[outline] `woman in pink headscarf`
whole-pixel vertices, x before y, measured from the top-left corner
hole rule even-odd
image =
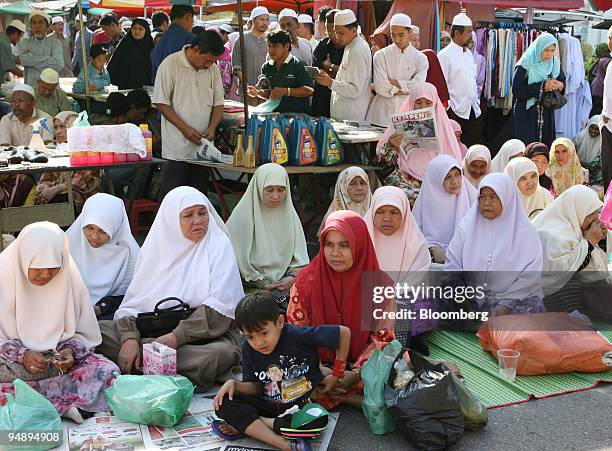
[[[387,128],[377,147],[377,153],[381,161],[393,167],[393,171],[385,180],[385,185],[391,185],[401,188],[409,198],[410,204],[414,204],[427,169],[429,162],[438,155],[447,154],[458,160],[462,159],[459,144],[455,136],[452,126],[445,110],[439,98],[435,86],[428,83],[421,83],[415,87],[400,108],[400,112],[407,112],[424,108],[433,108],[435,113],[436,126],[439,148],[434,150],[430,149],[407,148],[408,144],[402,144],[403,138],[401,133],[396,131],[392,124]]]
[[[468,150],[467,146],[461,142],[462,129],[460,124],[456,121],[451,119],[449,119],[450,122],[456,137],[459,144],[461,154],[462,158],[465,158],[466,154],[467,154]]]
[[[217,63],[221,74],[225,97],[225,98],[229,98],[230,91],[233,84],[233,71],[231,54],[231,50],[230,46],[226,42],[224,52],[219,57]],[[210,31],[214,31],[219,33],[219,29],[216,27],[210,27],[205,30]]]
[[[372,198],[372,204],[364,218],[374,246],[381,269],[388,273],[392,279],[396,281],[408,272],[415,271],[428,271],[431,262],[431,258],[428,250],[427,241],[421,232],[413,216],[407,199],[400,188],[389,186],[377,188]]]

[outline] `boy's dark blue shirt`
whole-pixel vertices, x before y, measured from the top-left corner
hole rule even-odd
[[[278,403],[291,403],[308,394],[322,381],[323,377],[319,367],[319,359],[318,348],[323,347],[337,349],[339,343],[340,329],[337,325],[327,325],[315,327],[300,327],[285,323],[278,343],[271,355],[262,354],[252,348],[248,342],[244,343],[242,354],[243,376],[243,382],[260,382],[263,386],[262,398],[267,401]]]

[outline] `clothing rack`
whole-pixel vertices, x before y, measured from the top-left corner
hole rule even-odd
[[[527,24],[523,22],[516,22],[498,21],[494,22],[486,21],[478,21],[476,24],[475,29],[483,28],[490,29],[509,29],[527,31],[531,30],[544,31],[554,34],[562,33],[567,31],[563,24]]]

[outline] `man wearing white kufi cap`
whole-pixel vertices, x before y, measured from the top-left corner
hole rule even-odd
[[[604,81],[603,102],[600,124],[602,140],[601,150],[602,172],[602,180],[605,187],[609,186],[612,176],[612,64],[608,64]],[[612,52],[612,25],[608,31],[608,47]]]
[[[3,79],[6,72],[10,72],[19,77],[23,77],[23,71],[17,67],[14,54],[13,56],[11,45],[16,45],[18,44],[26,29],[25,24],[18,20],[13,20],[6,28],[5,32],[0,32],[0,78]]]
[[[72,59],[70,44],[70,40],[68,36],[64,35],[64,20],[62,16],[57,16],[52,18],[52,31],[48,36],[58,40],[62,46],[64,62],[64,67],[60,70],[59,75],[61,77],[74,77],[73,73],[71,69],[72,63],[71,59]]]
[[[305,14],[300,14],[298,17],[298,35],[302,38],[306,39],[310,43],[313,53],[316,48],[319,42],[319,41],[314,35],[314,22],[312,16]]]
[[[298,16],[296,12],[285,7],[278,16],[280,28],[288,33],[291,39],[291,54],[308,66],[312,66],[312,48],[309,42],[305,39],[298,36]]]
[[[481,113],[477,91],[477,65],[468,45],[472,40],[473,25],[470,19],[464,12],[454,17],[451,28],[451,43],[439,52],[438,57],[448,88],[450,98],[448,112],[448,117],[458,122],[462,129],[462,142],[469,147],[481,141]]]
[[[326,72],[320,71],[317,77],[317,83],[330,87],[332,94],[330,104],[330,113],[332,118],[338,120],[356,120],[361,121],[365,119],[369,103],[370,91],[370,84],[372,69],[372,61],[370,49],[366,41],[360,38],[357,32],[357,20],[352,10],[341,10],[334,16],[334,29],[339,44],[345,46],[342,61],[335,79],[331,78]]]
[[[232,64],[234,72],[239,80],[240,84],[252,85],[256,84],[261,73],[261,68],[266,61],[268,49],[266,34],[270,20],[270,16],[266,7],[259,6],[252,9],[249,19],[252,23],[252,29],[248,32],[244,34],[244,40],[246,60],[246,66],[244,71],[241,60],[241,47],[239,38],[235,43],[232,52]],[[259,100],[248,97],[247,102],[252,105],[258,105]],[[242,97],[242,86],[238,90],[241,99]]]
[[[395,15],[391,18],[390,25],[392,44],[377,51],[373,59],[374,75],[373,79],[376,95],[371,104],[366,119],[376,125],[387,126],[390,122],[390,116],[398,112],[401,106],[414,86],[425,81],[429,64],[425,55],[411,46],[412,24],[409,16],[400,13]]]
[[[34,90],[30,85],[22,84],[17,84],[13,89],[10,101],[12,109],[11,113],[5,115],[0,121],[0,145],[27,146],[31,140],[33,129],[33,123],[44,117],[48,118],[50,117],[47,113],[36,108],[35,94]],[[42,139],[46,142],[51,140],[52,136],[43,130],[41,132]]]
[[[41,72],[35,92],[36,103],[38,108],[53,117],[63,111],[71,111],[73,108],[72,104],[65,93],[59,87],[59,77],[57,72],[53,69],[47,68]]]
[[[31,29],[31,37],[22,39],[18,45],[20,60],[25,70],[25,82],[30,86],[35,87],[42,70],[49,67],[59,72],[64,66],[64,57],[61,43],[56,39],[48,37],[47,34],[51,21],[50,17],[46,12],[36,10],[29,14],[29,21]]]

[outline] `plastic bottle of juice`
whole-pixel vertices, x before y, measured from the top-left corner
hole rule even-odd
[[[29,144],[29,147],[40,152],[46,153],[46,147],[40,134],[40,129],[36,128],[34,128],[31,140]]]
[[[141,124],[140,126],[143,136],[145,140],[147,156],[139,159],[142,161],[148,161],[152,160],[153,145],[152,136],[152,132],[148,128],[148,124]]]

